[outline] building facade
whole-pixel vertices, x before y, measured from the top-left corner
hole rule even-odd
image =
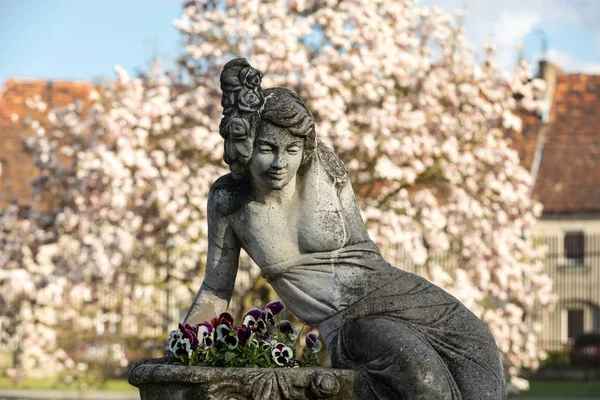
[[[523,132],[512,139],[524,166],[531,171],[533,178],[531,190],[532,197],[542,203],[545,210],[530,235],[548,247],[545,264],[547,273],[553,278],[554,290],[558,297],[556,308],[543,313],[543,331],[540,336],[541,344],[549,351],[568,352],[575,338],[586,332],[600,332],[600,75],[566,74],[557,66],[547,62],[541,62],[539,76],[546,81],[545,99],[547,104],[546,112],[537,118],[526,116]]]

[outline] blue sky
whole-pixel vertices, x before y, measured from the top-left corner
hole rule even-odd
[[[118,63],[133,74],[138,68],[145,68],[154,55],[172,62],[181,51],[182,45],[179,33],[172,25],[172,21],[181,15],[180,1],[140,0],[0,0],[0,83],[13,76],[75,80],[89,80],[98,76],[113,77],[113,68]]]
[[[90,80],[96,77],[112,77],[114,65],[119,64],[131,73],[146,68],[153,57],[164,60],[167,66],[172,65],[182,48],[181,38],[171,22],[181,14],[181,0],[54,0],[0,0],[0,85],[10,77],[42,78],[68,80]],[[486,41],[497,43],[499,65],[508,70],[517,58],[516,44],[523,43],[526,58],[536,63],[542,54],[542,34],[549,45],[545,56],[571,72],[600,73],[600,23],[600,0],[505,0],[501,2],[493,0],[422,0],[420,4],[438,6],[450,11],[466,6],[468,13],[466,24],[467,36],[480,51]]]

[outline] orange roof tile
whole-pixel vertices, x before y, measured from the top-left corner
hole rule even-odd
[[[534,195],[544,206],[544,214],[555,214],[596,213],[600,212],[600,75],[569,74],[558,77],[555,95],[546,132],[545,142],[538,175],[534,188]]]
[[[21,140],[22,136],[30,133],[23,126],[23,119],[29,116],[40,118],[39,112],[35,113],[26,105],[26,100],[38,96],[50,107],[55,106],[60,107],[68,105],[79,100],[84,102],[84,107],[89,104],[88,100],[89,94],[94,87],[86,82],[73,82],[26,79],[9,79],[0,90],[0,162],[2,166],[2,172],[0,176],[0,190],[3,194],[0,198],[0,207],[6,205],[13,196],[21,202],[26,202],[30,200],[31,190],[29,183],[38,173],[30,155],[24,151]],[[14,113],[19,117],[19,121],[14,122],[11,118]]]
[[[87,102],[89,94],[94,87],[90,83],[84,82],[53,81],[15,78],[8,80],[0,91],[0,127],[12,127],[15,125],[11,120],[11,115],[16,114],[21,120],[28,115],[29,110],[25,103],[27,99],[33,98],[35,96],[40,96],[43,101],[49,104],[60,107],[65,106],[78,100]]]
[[[537,114],[525,112],[520,112],[519,115],[522,121],[522,130],[519,132],[512,130],[505,131],[505,135],[510,141],[511,148],[515,149],[518,152],[521,164],[525,168],[529,171],[531,171],[534,157],[537,145],[538,137],[542,124],[541,118]]]

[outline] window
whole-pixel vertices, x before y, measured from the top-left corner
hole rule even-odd
[[[565,260],[568,265],[583,265],[585,256],[585,233],[582,231],[573,231],[569,232],[566,232],[564,236],[564,254]]]
[[[568,309],[567,312],[567,333],[569,341],[573,341],[584,333],[584,309]]]

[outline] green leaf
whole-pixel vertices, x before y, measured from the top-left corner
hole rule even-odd
[[[230,363],[232,361],[236,358],[236,354],[232,352],[228,352],[226,353],[224,358],[226,363]]]

